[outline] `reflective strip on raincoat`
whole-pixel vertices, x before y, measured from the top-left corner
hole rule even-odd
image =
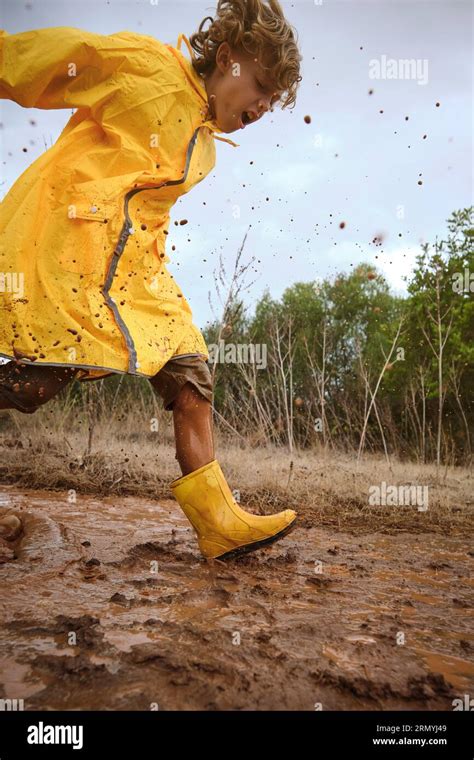
[[[176,49],[147,35],[125,32],[104,36],[68,27],[56,27],[11,35],[0,30],[0,98],[13,100],[25,108],[76,108],[55,144],[30,165],[6,195],[0,206],[0,356],[49,365],[65,365],[81,367],[81,380],[119,372],[153,377],[172,356],[198,353],[208,358],[207,346],[199,329],[193,324],[191,308],[167,267],[165,248],[170,209],[179,197],[205,178],[215,165],[214,137],[238,147],[233,141],[218,136],[217,122],[206,119],[208,101],[204,83],[180,49],[183,38],[192,56],[189,40],[180,33]]]

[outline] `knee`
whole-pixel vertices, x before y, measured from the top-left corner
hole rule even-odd
[[[26,414],[32,414],[42,405],[51,399],[74,375],[68,372],[54,370],[45,372],[45,368],[31,367],[19,369],[13,366],[8,373],[3,373],[4,376],[0,377],[0,409],[14,409]]]
[[[26,414],[30,414],[34,413],[43,401],[40,400],[31,393],[24,390],[20,391],[14,387],[11,389],[0,386],[0,409],[13,409]]]

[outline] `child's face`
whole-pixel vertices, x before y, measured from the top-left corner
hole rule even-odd
[[[279,98],[279,94],[269,78],[268,72],[265,72],[255,57],[245,52],[232,50],[228,43],[224,42],[219,47],[216,58],[216,65],[212,73],[205,80],[205,84],[212,118],[216,120],[219,127],[223,132],[230,133],[242,128],[260,118]]]

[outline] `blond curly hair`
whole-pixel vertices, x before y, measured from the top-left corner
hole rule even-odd
[[[217,51],[221,43],[225,41],[236,50],[246,52],[257,57],[263,68],[267,71],[277,93],[271,104],[279,103],[282,109],[296,104],[296,94],[299,83],[302,79],[300,75],[300,63],[302,59],[297,46],[296,30],[288,23],[278,0],[237,0],[218,0],[215,19],[210,16],[203,19],[197,32],[189,35],[189,42],[197,55],[193,55],[193,67],[199,74],[206,76],[215,69]],[[211,24],[207,30],[203,31],[204,23],[210,19]]]

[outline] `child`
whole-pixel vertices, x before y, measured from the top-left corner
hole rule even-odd
[[[235,501],[214,454],[212,427],[212,385],[206,343],[193,321],[190,307],[166,265],[165,243],[172,205],[210,172],[215,163],[214,137],[238,146],[215,132],[231,133],[256,120],[284,96],[283,107],[294,103],[301,59],[292,30],[276,0],[219,0],[215,19],[207,17],[189,40],[180,33],[176,49],[147,35],[125,32],[102,36],[67,27],[48,28],[11,35],[1,30],[0,95],[25,107],[76,109],[57,141],[21,175],[2,202],[0,260],[1,293],[0,356],[11,360],[0,367],[0,408],[32,413],[75,378],[86,382],[118,372],[147,377],[166,408],[173,412],[177,457],[183,475],[170,486],[197,534],[200,550],[205,557],[228,557],[259,547],[288,533],[297,515],[292,509],[268,516],[255,516],[241,509]],[[184,38],[191,62],[179,49]],[[202,29],[206,20],[212,21],[208,31]]]

